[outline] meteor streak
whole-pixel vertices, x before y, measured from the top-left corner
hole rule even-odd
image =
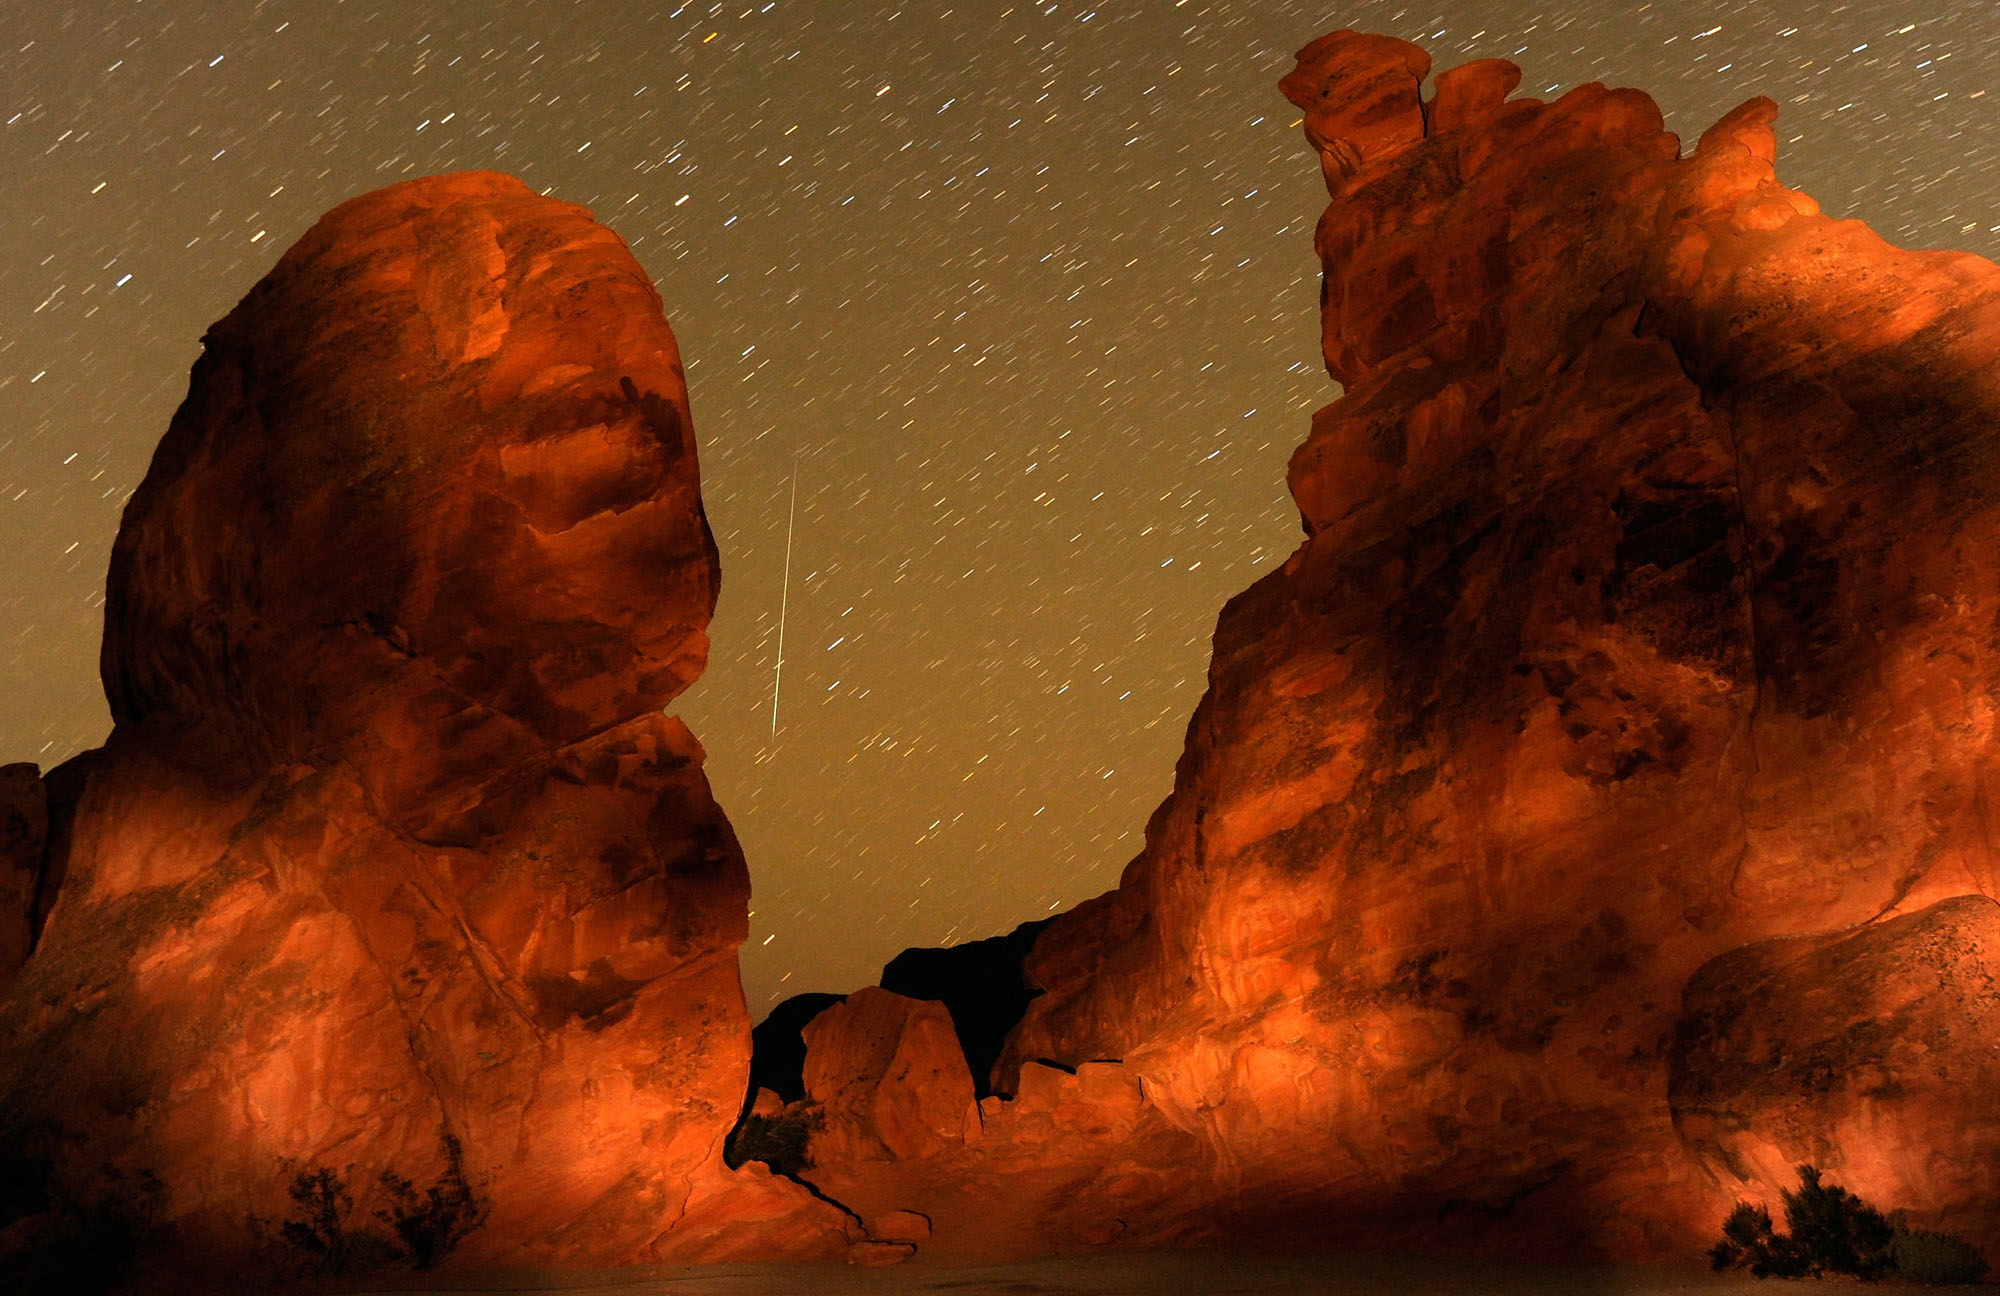
[[[787,539],[784,564],[784,579],[781,597],[780,623],[778,629],[777,656],[774,680],[771,725],[771,740],[775,742],[779,719],[779,704],[781,688],[785,626],[788,604],[790,564],[792,555],[795,524],[798,477],[798,453],[795,449],[788,514]]]

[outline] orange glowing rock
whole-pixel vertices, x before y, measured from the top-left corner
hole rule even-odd
[[[919,1243],[931,1236],[931,1220],[922,1213],[908,1210],[893,1210],[867,1222],[867,1230],[870,1236],[878,1240],[894,1243]]]
[[[823,1124],[810,1141],[814,1162],[923,1157],[962,1144],[978,1134],[979,1122],[972,1079],[947,1010],[939,1003],[911,999],[871,986],[826,1009],[804,1027],[804,1080],[808,1101],[818,1105]]]
[[[1507,98],[1519,73],[1493,60],[1440,76],[1432,103],[1417,100],[1424,53],[1400,41],[1342,33],[1309,45],[1286,83],[1333,195],[1315,236],[1324,269],[1323,355],[1345,394],[1316,415],[1288,477],[1308,534],[1298,552],[1226,606],[1176,784],[1116,891],[1055,920],[1026,965],[1041,989],[995,1072],[1023,1113],[989,1120],[982,1156],[1000,1158],[1031,1107],[1055,1108],[1063,1067],[1117,1058],[1144,1098],[1131,1128],[1165,1121],[1203,1149],[1179,1168],[1107,1151],[1181,1180],[1203,1206],[1180,1226],[1132,1213],[1124,1239],[1258,1235],[1508,1255],[1650,1259],[1697,1255],[1737,1198],[1774,1199],[1799,1159],[1989,1247],[2000,1240],[2000,1111],[1993,1106],[1992,903],[2000,877],[1992,813],[2000,751],[2000,268],[1973,256],[1900,250],[1776,183],[1772,104],[1746,103],[1684,154],[1645,94],[1583,85],[1553,102]]]
[[[1968,1237],[1989,1237],[1991,1203],[2000,1192],[2000,1159],[1992,1131],[2000,1127],[2000,1054],[1992,1034],[2000,1013],[2000,904],[1984,896],[1963,896],[1852,930],[1761,942],[1718,956],[1690,979],[1670,1057],[1668,1096],[1676,1129],[1691,1151],[1719,1178],[1784,1186],[1798,1163],[1840,1163],[1840,1183],[1870,1201],[1897,1203]]]
[[[848,1251],[848,1263],[871,1268],[886,1267],[902,1263],[912,1257],[918,1248],[912,1243],[866,1240],[855,1244]]]
[[[287,1192],[300,1174],[328,1170],[346,1182],[357,1232],[394,1204],[385,1173],[424,1190],[458,1176],[487,1213],[454,1253],[460,1261],[612,1264],[650,1257],[678,1219],[724,1239],[729,1212],[793,1216],[792,1235],[839,1255],[845,1221],[789,1183],[746,1187],[721,1167],[721,1142],[743,1099],[750,1031],[734,957],[746,930],[747,871],[686,726],[660,712],[703,668],[719,568],[702,509],[682,368],[653,286],[618,238],[582,211],[493,173],[468,173],[397,184],[332,210],[208,336],[187,395],[125,515],[111,561],[102,671],[116,726],[103,750],[53,772],[46,874],[62,880],[35,950],[0,1009],[0,1176],[80,1207],[150,1216],[161,1237],[190,1256],[239,1263],[301,1209]]]
[[[1520,73],[1496,59],[1441,74],[1428,104],[1417,93],[1429,59],[1405,42],[1340,33],[1309,45],[1286,83],[1334,195],[1316,234],[1326,276],[1322,350],[1345,394],[1316,415],[1288,477],[1308,534],[1297,554],[1226,606],[1176,784],[1117,889],[1053,920],[1025,960],[1034,998],[996,1065],[978,1140],[886,1157],[853,1137],[817,1142],[809,1181],[867,1219],[909,1208],[932,1222],[924,1254],[972,1261],[1094,1247],[1270,1243],[1549,1258],[1687,1259],[1703,1252],[1738,1199],[1773,1202],[1803,1160],[1924,1226],[2000,1243],[2000,1078],[1994,1072],[2000,862],[1990,824],[2000,670],[2000,269],[1975,257],[1898,251],[1774,181],[1773,108],[1759,99],[1727,116],[1685,157],[1644,94],[1585,85],[1553,103],[1509,99]],[[859,1050],[808,1034],[807,1071]],[[1004,959],[967,969],[1011,989]]]

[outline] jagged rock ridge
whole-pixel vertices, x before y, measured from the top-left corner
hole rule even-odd
[[[1645,94],[1584,85],[1552,103],[1511,98],[1520,72],[1494,59],[1442,73],[1425,99],[1426,54],[1393,38],[1337,33],[1307,46],[1286,82],[1333,197],[1315,235],[1324,270],[1323,353],[1344,394],[1318,414],[1288,473],[1308,536],[1297,553],[1226,606],[1174,789],[1116,890],[1054,920],[1025,961],[1034,997],[996,1065],[976,1142],[892,1162],[828,1153],[807,1177],[867,1217],[897,1206],[926,1214],[932,1250],[991,1256],[1106,1245],[1354,1246],[1564,1259],[1679,1260],[1701,1254],[1738,1198],[1773,1204],[1801,1161],[1923,1226],[2000,1244],[2000,1100],[1992,1078],[1996,855],[1990,822],[2000,661],[2000,268],[1973,256],[1899,251],[1775,181],[1774,105],[1746,103],[1684,153]]]
[[[1992,1086],[1989,947],[2000,867],[1993,830],[2000,532],[2000,268],[1972,255],[1901,251],[1775,181],[1774,104],[1751,100],[1684,154],[1645,94],[1584,85],[1552,103],[1510,98],[1519,71],[1492,59],[1443,73],[1423,100],[1427,55],[1399,40],[1340,32],[1308,45],[1286,83],[1333,196],[1315,235],[1325,272],[1322,350],[1345,394],[1317,414],[1288,476],[1309,536],[1289,561],[1228,604],[1176,784],[1117,890],[1055,921],[1028,960],[1040,996],[1000,1062],[999,1088],[1027,1061],[1120,1057],[1164,1117],[1200,1140],[1224,1229],[1317,1220],[1338,1235],[1498,1253],[1650,1258],[1693,1254],[1737,1197],[1771,1201],[1804,1160],[1865,1196],[1993,1246],[2000,1233],[2000,1106]]]

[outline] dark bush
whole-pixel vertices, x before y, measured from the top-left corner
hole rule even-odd
[[[1745,1269],[1757,1277],[1802,1277],[1805,1271],[1802,1257],[1789,1236],[1775,1232],[1768,1209],[1739,1202],[1725,1221],[1722,1240],[1710,1249],[1709,1256],[1714,1270]]]
[[[367,1227],[355,1227],[353,1197],[342,1174],[324,1166],[299,1170],[288,1190],[295,1212],[276,1231],[289,1266],[340,1274],[367,1270],[406,1260],[419,1270],[433,1267],[487,1217],[487,1204],[466,1182],[461,1144],[449,1133],[439,1136],[447,1167],[436,1182],[420,1191],[411,1179],[393,1170],[382,1170],[376,1181],[389,1206],[373,1211],[374,1218],[393,1229],[393,1237]],[[253,1218],[250,1223],[255,1231],[269,1236],[269,1223]]]
[[[1892,1266],[1897,1274],[1912,1281],[1929,1285],[1952,1285],[1977,1283],[1987,1270],[1986,1262],[1976,1249],[1962,1239],[1947,1234],[1898,1227],[1890,1246]]]
[[[748,1115],[733,1133],[725,1150],[725,1162],[732,1170],[750,1161],[762,1161],[776,1174],[794,1177],[812,1165],[809,1147],[811,1135],[823,1126],[823,1116],[815,1107],[796,1109],[789,1108],[772,1117]]]
[[[350,1230],[348,1225],[354,1202],[343,1177],[329,1168],[299,1170],[287,1191],[294,1205],[293,1216],[282,1223],[278,1232],[290,1255],[308,1267],[334,1274],[344,1274],[385,1264],[395,1258],[395,1247],[387,1239],[366,1231]]]
[[[459,1240],[485,1222],[487,1204],[476,1196],[464,1177],[461,1145],[455,1136],[444,1134],[440,1143],[446,1159],[446,1170],[437,1182],[419,1193],[410,1179],[391,1170],[382,1171],[378,1181],[392,1203],[389,1209],[375,1211],[376,1218],[392,1227],[417,1269],[431,1269],[455,1247]]]
[[[1846,1189],[1823,1182],[1821,1172],[1812,1165],[1797,1166],[1800,1188],[1781,1192],[1787,1232],[1776,1231],[1768,1210],[1740,1202],[1725,1221],[1722,1239],[1708,1253],[1715,1270],[1740,1269],[1759,1277],[1799,1278],[1843,1274],[1871,1281],[1893,1275],[1928,1284],[1972,1282],[1985,1270],[1984,1261],[1970,1245],[1952,1236],[1907,1229],[1898,1216],[1887,1216]]]
[[[1820,1170],[1810,1165],[1796,1167],[1801,1181],[1798,1191],[1783,1193],[1785,1217],[1791,1240],[1805,1261],[1807,1277],[1839,1272],[1871,1280],[1879,1277],[1890,1268],[1889,1248],[1894,1229],[1882,1213],[1843,1188],[1822,1183]]]

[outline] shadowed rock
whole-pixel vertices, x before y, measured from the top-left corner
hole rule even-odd
[[[47,792],[38,768],[29,762],[0,766],[0,992],[4,989],[29,955],[40,928],[37,902],[47,830]]]
[[[804,1072],[806,1047],[802,1034],[805,1027],[827,1009],[843,1000],[845,996],[827,993],[809,992],[793,996],[779,1003],[752,1031],[752,1061],[748,1093],[753,1097],[760,1090],[770,1090],[784,1103],[799,1102],[805,1095]]]
[[[991,1093],[990,1072],[1001,1051],[1007,1034],[1020,1022],[1034,993],[1022,975],[1022,963],[1048,919],[1026,922],[1005,935],[939,948],[906,948],[884,967],[880,984],[883,989],[909,998],[939,1001],[947,1008],[980,1099]]]

